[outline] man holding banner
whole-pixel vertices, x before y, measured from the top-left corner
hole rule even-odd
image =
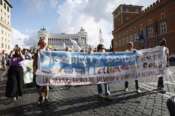
[[[134,49],[134,45],[133,42],[129,42],[127,48],[126,52],[127,50],[127,52],[131,51],[136,52],[136,49]],[[141,93],[141,90],[139,88],[138,79],[137,78],[137,74],[134,75],[136,76],[135,82],[135,86],[137,93]],[[126,79],[125,84],[125,90],[127,93],[128,89],[129,83]],[[135,68],[137,68],[137,64],[135,64],[135,65],[134,69],[138,70]],[[136,73],[136,71],[134,72]]]
[[[104,91],[105,93],[104,94],[105,96],[109,96],[110,95],[109,84],[108,83],[104,83],[104,88],[105,88],[105,91]],[[102,84],[97,84],[98,96],[101,97],[103,96],[103,89],[102,89]],[[102,53],[105,52],[105,48],[103,44],[100,44],[97,46],[97,52],[102,52]],[[106,70],[104,69],[104,70]],[[105,68],[105,67],[104,67]]]
[[[45,38],[40,38],[39,42],[38,43],[38,47],[39,47],[36,54],[34,55],[33,66],[34,78],[34,82],[36,82],[36,87],[38,88],[38,92],[39,96],[38,103],[40,104],[46,101],[48,101],[48,99],[49,87],[47,86],[43,86],[39,85],[36,81],[37,75],[36,77],[36,72],[39,67],[38,64],[39,64],[38,57],[39,52],[44,51],[45,51],[47,44],[45,41]]]

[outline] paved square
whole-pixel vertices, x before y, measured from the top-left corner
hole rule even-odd
[[[162,95],[155,90],[152,90],[156,88],[156,79],[140,79],[140,85],[142,92],[141,94],[136,94],[134,86],[134,81],[131,81],[129,87],[129,92],[124,92],[123,90],[124,86],[124,82],[110,84],[111,96],[107,99],[98,98],[96,94],[97,94],[97,90],[96,86],[86,86],[66,88],[64,87],[53,87],[50,91],[49,98],[49,102],[38,106],[37,101],[38,95],[35,87],[25,87],[24,93],[23,97],[16,101],[12,101],[4,97],[5,87],[5,81],[0,81],[0,116],[33,116],[37,115],[48,116],[59,116],[63,115],[72,116],[169,116],[169,113],[166,104],[167,99],[174,94],[175,83],[174,82],[174,72],[175,67],[171,67],[168,69],[171,73],[171,75],[165,77],[165,82],[167,93]]]

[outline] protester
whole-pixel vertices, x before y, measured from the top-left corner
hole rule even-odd
[[[24,58],[21,52],[21,49],[19,47],[16,49],[14,49],[14,54],[11,54],[12,58],[11,56],[10,66],[8,70],[8,77],[6,89],[6,95],[7,97],[11,97],[14,99],[12,100],[16,100],[19,96],[22,96],[23,92],[23,74],[24,76],[23,71],[21,64],[19,63],[24,60]],[[11,53],[13,53],[12,51]]]
[[[133,42],[129,42],[127,48],[126,52],[127,51],[133,51],[133,52],[138,50],[134,49],[134,45]],[[139,88],[138,79],[136,77],[135,81],[135,85],[136,91],[137,93],[141,93],[141,90]],[[128,89],[129,83],[126,79],[125,84],[125,90],[127,93]],[[135,76],[137,76],[136,74]],[[136,67],[135,66],[135,68],[136,68]]]
[[[4,77],[7,77],[7,75],[9,64],[9,62],[10,58],[9,60],[8,55],[9,54],[5,53],[4,49],[2,52],[1,61],[2,71],[4,72],[2,72],[0,80],[1,80],[1,81],[5,79]]]
[[[169,50],[167,46],[167,43],[165,39],[164,39],[160,42],[160,46],[161,46],[165,47],[163,49],[165,53],[166,56],[165,56],[167,60],[166,64],[167,68],[169,64],[169,59],[168,61],[169,55]]]
[[[105,91],[104,96],[109,96],[110,95],[110,91],[109,84],[108,83],[104,83],[104,90],[105,89],[104,93]],[[102,86],[103,84],[97,84],[97,86],[98,96],[101,97],[103,96],[103,90]],[[103,52],[101,53],[105,52],[105,48],[103,44],[99,44],[97,47],[97,52]]]
[[[49,102],[48,101],[49,87],[47,86],[41,86],[37,84],[36,79],[37,78],[36,75],[36,71],[38,67],[38,59],[37,61],[38,57],[38,53],[46,49],[47,47],[47,42],[46,44],[45,39],[41,38],[43,39],[40,39],[38,43],[38,47],[39,47],[33,58],[34,58],[33,63],[33,68],[34,74],[33,72],[34,77],[34,81],[36,84],[37,89],[38,87],[38,92],[39,96],[38,103],[40,104],[45,102]]]
[[[29,60],[33,57],[32,56],[28,49],[23,49],[23,51],[22,52],[25,58],[25,59]]]
[[[7,65],[6,59],[6,55],[4,50],[3,49],[2,54],[1,58],[2,56],[1,60],[2,70],[5,71],[6,69],[6,63]]]
[[[162,41],[161,39],[160,46],[164,47],[163,48],[163,52],[165,53],[166,60],[167,58],[166,66],[168,66],[168,61],[169,53],[169,49],[167,47],[167,43],[165,39],[163,39]],[[167,92],[164,90],[164,81],[163,76],[160,76],[158,80],[158,87],[157,85],[158,90],[162,93],[163,93]]]
[[[86,67],[87,65],[88,74],[90,75],[94,73],[94,66],[91,66],[90,59],[88,59],[89,64],[88,62],[87,64]],[[88,52],[88,54],[93,54],[94,52],[92,47],[89,47]]]
[[[88,52],[90,54],[92,54],[94,51],[92,47],[89,47]]]

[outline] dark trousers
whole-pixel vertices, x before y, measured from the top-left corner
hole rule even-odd
[[[159,77],[157,86],[159,90],[160,89],[163,89],[164,87],[164,82],[163,77]]]
[[[105,95],[108,95],[108,92],[110,92],[109,84],[105,83],[104,84],[104,91]],[[102,94],[103,93],[103,89],[102,88],[103,84],[97,84],[97,88],[98,94]]]
[[[135,87],[137,91],[139,88],[138,80],[135,80]],[[127,81],[125,81],[125,88],[128,88],[129,84],[129,82]]]
[[[18,66],[10,66],[9,70],[8,71],[8,77],[6,89],[6,96],[9,97],[15,97],[22,96],[23,92],[23,83],[24,85],[23,77],[24,73],[23,75],[23,71],[22,67]]]

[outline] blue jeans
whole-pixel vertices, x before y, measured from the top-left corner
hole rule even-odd
[[[103,94],[103,90],[102,85],[104,85],[104,90],[105,88],[104,92],[105,96],[107,96],[111,93],[110,92],[109,84],[105,83],[103,84],[97,84],[97,88],[98,94]]]

